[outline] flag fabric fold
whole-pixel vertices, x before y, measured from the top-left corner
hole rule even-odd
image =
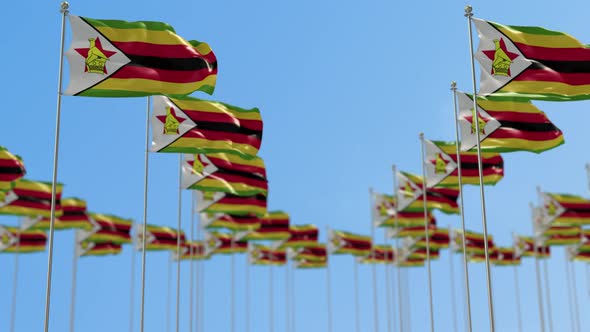
[[[253,215],[263,217],[267,214],[267,198],[265,195],[259,194],[251,196],[240,196],[218,192],[206,192],[196,191],[197,201],[197,208],[199,212],[217,214],[217,213],[241,216],[246,216]]]
[[[45,251],[47,239],[47,236],[45,232],[41,230],[23,230],[16,227],[0,226],[0,253],[33,253]]]
[[[328,237],[328,249],[331,254],[350,254],[356,256],[365,256],[371,253],[372,241],[370,237],[342,231],[334,230],[330,230]]]
[[[0,145],[0,190],[5,191],[12,189],[14,185],[14,181],[18,180],[26,175],[26,170],[24,164],[22,160],[19,156],[13,154],[4,147]]]
[[[34,181],[26,179],[15,180],[13,189],[6,192],[0,191],[0,214],[49,217],[51,216],[51,202],[52,184],[49,182]],[[57,183],[56,194],[55,216],[60,217],[63,212],[61,204],[61,200],[63,185]]]

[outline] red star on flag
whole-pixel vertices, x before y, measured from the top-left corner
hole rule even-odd
[[[172,107],[170,107],[170,114],[177,120],[180,125],[182,123],[187,119],[177,116],[174,108]],[[155,117],[157,118],[157,119],[164,124],[166,124],[166,115],[160,115]],[[177,134],[179,133],[177,129]]]
[[[518,57],[519,55],[515,53],[508,51],[505,43],[503,39],[504,38],[500,38],[499,43],[500,48],[503,52],[510,60],[511,61]],[[490,50],[482,51],[490,60],[494,61],[495,59],[497,50],[493,49],[495,50]],[[508,76],[512,75],[511,74],[509,68],[508,70]],[[494,74],[494,70],[492,67],[492,72],[490,73]]]
[[[102,46],[101,42],[99,38],[100,37],[96,37],[95,41],[95,45],[108,59],[112,56],[118,52],[105,50]],[[88,56],[89,48],[78,48],[74,50],[87,60]],[[105,65],[104,72],[106,75],[107,73],[106,66]],[[89,71],[88,70],[85,66],[85,72]]]
[[[484,123],[484,127],[480,126],[480,131],[481,129],[482,134],[485,134],[485,124],[491,120],[489,118],[485,118],[481,115],[479,111],[477,113],[478,120],[483,121]],[[470,123],[473,123],[473,114],[471,115],[465,115],[463,118]],[[475,130],[473,127],[472,130],[471,134],[475,134]]]

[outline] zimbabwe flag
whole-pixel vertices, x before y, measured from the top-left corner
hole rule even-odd
[[[492,94],[504,96],[514,96],[523,98],[553,101],[569,101],[590,99],[590,77],[589,73],[590,59],[590,48],[568,34],[539,27],[519,26],[509,26],[474,18],[480,39],[479,47],[475,55],[481,65],[481,73],[480,94]]]
[[[247,252],[248,248],[248,242],[241,240],[234,240],[231,234],[224,233],[218,232],[208,232],[206,238],[206,255],[217,254],[226,254],[243,253]]]
[[[398,182],[398,196],[400,200],[399,209],[403,211],[413,212],[422,211],[424,207],[423,202],[422,177],[406,172],[398,172],[397,176]],[[449,187],[447,188],[437,187],[427,188],[426,201],[428,210],[436,209],[446,214],[459,214],[459,208],[457,202],[459,191],[458,187]]]
[[[250,244],[248,251],[248,255],[250,264],[255,265],[285,265],[287,261],[286,249],[275,249],[265,246],[253,244]]]
[[[590,263],[590,252],[576,252],[572,259],[576,261],[588,263]]]
[[[87,240],[82,241],[78,242],[76,250],[79,257],[96,256],[116,255],[121,253],[122,249],[122,245],[117,243],[109,242],[94,242]]]
[[[450,239],[449,230],[445,228],[439,228],[435,226],[431,226],[432,230],[429,234],[429,245],[431,249],[444,249],[449,248],[450,244]],[[422,236],[417,238],[414,243],[413,246],[417,248],[426,248],[426,240],[424,236],[423,237],[424,232],[422,227]]]
[[[544,218],[543,224],[560,225],[586,225],[590,224],[590,200],[577,195],[564,194],[541,192],[540,195],[543,202],[543,211],[542,215]]]
[[[6,191],[12,189],[15,184],[13,182],[25,176],[26,172],[25,166],[22,160],[19,156],[15,155],[10,152],[4,147],[0,145],[0,190]]]
[[[254,215],[262,217],[267,214],[267,197],[261,194],[250,196],[239,196],[225,193],[215,192],[205,192],[197,191],[197,208],[199,212],[212,213],[223,213],[233,215],[241,215],[243,216]]]
[[[327,256],[322,260],[316,261],[312,261],[304,259],[299,260],[295,262],[294,266],[298,269],[306,269],[323,268],[327,267],[328,259],[327,261]]]
[[[590,252],[590,229],[583,229],[582,231],[582,235],[581,242],[578,248],[579,251],[584,252]]]
[[[130,231],[133,221],[129,219],[125,219],[114,215],[94,213],[88,213],[91,221],[94,227],[91,231],[84,233],[88,236],[84,239],[93,242],[112,242],[118,244],[133,243],[130,235]]]
[[[77,198],[62,198],[61,203],[63,214],[59,217],[55,219],[54,230],[79,229],[91,230],[92,225],[86,212],[86,203],[84,200]],[[46,217],[35,217],[33,218],[29,218],[24,221],[26,228],[30,229],[49,230],[50,228],[50,218]]]
[[[542,238],[544,245],[548,246],[561,245],[572,245],[579,244],[582,239],[582,229],[578,226],[552,226],[542,234]]]
[[[412,248],[409,250],[409,254],[408,258],[411,259],[419,259],[423,260],[427,259],[427,255],[428,253],[426,249],[427,248]],[[435,260],[440,258],[440,251],[437,249],[430,249],[429,254],[430,254],[430,258],[431,260]]]
[[[221,213],[201,213],[200,216],[202,226],[207,229],[216,229],[225,228],[235,232],[252,231],[258,229],[261,223],[261,218],[254,215],[233,215]]]
[[[307,225],[293,225],[289,226],[289,231],[290,235],[286,240],[281,241],[280,248],[294,248],[305,247],[309,245],[313,245],[318,242],[319,232],[317,226],[309,224]]]
[[[392,238],[404,238],[409,237],[413,238],[424,237],[425,235],[425,231],[424,224],[420,226],[416,226],[408,227],[393,229],[390,234]],[[436,225],[429,225],[428,229],[428,233],[431,237],[433,235],[436,229]]]
[[[342,231],[331,230],[328,235],[328,248],[331,254],[350,254],[356,256],[365,256],[371,253],[370,252],[372,247],[372,241],[370,237]]]
[[[293,251],[292,259],[297,261],[302,260],[309,262],[325,262],[327,255],[327,249],[326,244],[321,243],[317,243],[311,244],[311,243],[303,247],[293,248],[292,253]]]
[[[514,247],[497,247],[493,249],[489,258],[491,263],[498,266],[511,266],[520,265],[521,261],[520,256],[516,255]]]
[[[185,154],[182,166],[182,187],[186,189],[217,192],[223,192],[241,196],[249,196],[259,194],[267,195],[268,187],[265,166],[262,159],[255,156],[247,158],[236,155],[221,153],[213,154]]]
[[[255,156],[260,148],[263,129],[263,123],[258,108],[245,109],[219,102],[203,100],[191,97],[173,98],[161,96],[155,96],[152,120],[152,152],[189,153],[194,154],[205,153],[229,153],[238,154],[246,158]]]
[[[47,239],[46,232],[39,230],[21,230],[15,227],[0,226],[0,253],[32,253],[45,251]]]
[[[261,218],[261,223],[259,228],[255,230],[246,232],[237,236],[242,240],[248,241],[259,240],[265,240],[276,241],[287,240],[291,236],[289,224],[290,220],[288,214],[282,211],[271,211],[265,216]]]
[[[424,266],[425,260],[424,258],[418,257],[413,257],[409,256],[396,264],[400,267],[420,267]]]
[[[51,217],[51,201],[52,183],[28,180],[24,179],[20,179],[14,182],[14,188],[6,192],[0,192],[0,214],[17,215]],[[55,216],[58,217],[62,215],[61,199],[63,184],[57,184],[56,195]]]
[[[424,140],[426,153],[425,164],[427,183],[428,187],[438,186],[439,187],[455,187],[459,185],[458,171],[459,171],[455,142],[448,142]],[[502,179],[504,175],[504,166],[502,157],[499,153],[485,152],[481,154],[482,159],[483,179],[485,185],[494,185]],[[460,152],[461,166],[461,176],[463,184],[479,185],[478,157],[476,151],[469,151],[465,152]]]
[[[393,248],[389,245],[376,245],[372,247],[372,248],[368,256],[363,257],[360,259],[360,263],[367,264],[392,264],[394,261],[394,253]]]
[[[204,241],[188,241],[181,244],[181,260],[205,260],[210,258],[206,253],[206,246]],[[175,251],[173,251],[173,255],[177,255]]]
[[[394,196],[376,193],[373,193],[372,208],[372,213],[373,223],[378,227],[407,227],[423,225],[424,223],[424,215],[423,210],[412,212],[408,211],[400,212],[396,211],[395,200]],[[432,225],[436,223],[434,215],[428,210],[427,217]],[[396,218],[396,213],[397,215],[397,221]]]
[[[533,257],[537,256],[540,258],[544,258],[549,257],[550,251],[550,247],[546,246],[541,246],[537,248],[537,252],[535,252],[535,240],[531,237],[519,236],[515,236],[514,240],[514,244],[515,252],[516,256]]]
[[[552,149],[564,144],[563,133],[549,120],[547,116],[529,101],[493,95],[489,96],[478,96],[478,109],[477,122],[479,120],[481,149],[486,152],[506,152],[527,151],[537,153]],[[472,96],[461,92],[457,92],[460,112],[459,117],[459,125],[461,129],[461,151],[469,151],[476,147],[477,140],[475,128],[476,114],[473,109],[473,103]]]
[[[117,20],[101,20],[69,15],[73,35],[71,45],[66,54],[70,68],[70,83],[64,94],[71,95],[93,97],[134,97],[165,94],[170,95],[188,95],[195,91],[201,91],[212,94],[215,87],[217,74],[217,60],[208,44],[195,41],[188,41],[177,35],[172,27],[165,23],[147,21],[129,22]]]
[[[177,250],[178,236],[178,230],[169,227],[153,225],[147,225],[146,230],[146,250],[170,250],[175,251]],[[137,225],[137,230],[136,234],[138,238],[137,242],[139,246],[143,241],[143,224]],[[181,248],[186,239],[184,232],[180,231],[180,238]]]
[[[466,252],[471,254],[480,255],[485,255],[485,243],[483,234],[470,231],[466,231],[465,236]],[[458,252],[462,252],[463,244],[463,234],[461,230],[454,230],[451,238],[454,251]],[[487,240],[488,250],[495,247],[493,240],[493,236],[488,234]]]

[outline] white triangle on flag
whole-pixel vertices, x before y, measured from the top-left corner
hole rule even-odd
[[[78,16],[69,15],[71,28],[73,33],[72,40],[70,47],[66,52],[66,56],[69,64],[70,80],[69,85],[63,94],[70,95],[75,95],[84,91],[96,85],[105,80],[131,61],[124,53],[113,45],[107,38]]]
[[[18,197],[14,191],[12,190],[5,192],[0,192],[0,208],[1,208],[10,204],[18,199]]]
[[[160,96],[153,96],[152,133],[152,151],[155,152],[159,151],[171,144],[186,133],[197,126],[195,122],[179,107],[171,101],[168,97]]]
[[[422,196],[423,192],[422,187],[415,183],[402,173],[397,171],[397,198],[399,202],[397,207],[397,211],[402,211],[408,207],[412,203]]]
[[[475,56],[481,66],[480,94],[485,95],[492,94],[507,84],[522,72],[528,68],[533,62],[525,57],[512,41],[486,21],[479,19],[473,19],[479,36],[480,40]]]
[[[220,247],[222,244],[221,240],[213,234],[211,233],[206,233],[205,238],[205,256],[208,256],[214,253],[216,249]]]
[[[226,195],[225,193],[219,192],[208,192],[196,191],[197,206],[197,210],[198,212],[202,212],[225,197]]]
[[[425,158],[426,182],[428,189],[435,186],[446,178],[457,169],[457,163],[449,155],[444,152],[433,142],[427,139],[424,140],[426,154]]]
[[[461,134],[460,151],[468,151],[477,146],[477,136],[475,124],[475,114],[473,106],[473,98],[462,92],[457,92],[459,108],[459,125]],[[483,128],[480,124],[480,142],[490,135],[496,130],[501,127],[501,123],[490,115],[482,108],[478,104],[478,120],[482,125],[485,121]]]
[[[212,163],[208,157],[204,154],[185,154],[183,159],[182,168],[182,189],[188,189],[193,185],[204,179],[217,171],[218,167]]]
[[[537,211],[538,215],[533,216],[539,219],[540,224],[548,227],[558,218],[563,214],[566,210],[559,202],[550,195],[543,192],[539,192],[543,203],[543,206]]]
[[[18,240],[16,236],[10,231],[6,228],[2,226],[0,226],[0,252],[1,252],[7,249],[16,244],[17,244]]]
[[[137,237],[136,246],[136,250],[142,250],[143,248],[143,243],[142,239],[144,230],[143,224],[137,224],[136,237]],[[146,232],[146,246],[154,242],[156,238],[155,235],[148,230],[146,229],[145,234]]]

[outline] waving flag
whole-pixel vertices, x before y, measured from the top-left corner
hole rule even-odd
[[[77,243],[76,250],[76,254],[80,257],[95,256],[116,255],[122,253],[122,245],[117,243],[109,242],[95,242],[87,240],[82,240]]]
[[[424,223],[424,215],[423,211],[407,212],[397,212],[395,206],[395,198],[390,195],[380,194],[374,192],[372,202],[372,216],[374,225],[378,227],[407,227],[423,225]],[[427,217],[430,223],[436,223],[435,219],[432,213],[428,210]]]
[[[289,214],[282,211],[271,211],[265,216],[261,218],[260,227],[252,231],[247,231],[241,234],[240,233],[236,234],[236,237],[241,240],[249,241],[256,240],[282,241],[287,240],[291,236],[289,224],[290,222]]]
[[[582,231],[581,227],[577,226],[552,226],[541,235],[541,240],[543,244],[547,246],[564,245],[575,245],[580,243],[582,239]]]
[[[436,250],[449,248],[450,244],[450,237],[449,230],[445,228],[440,228],[431,226],[432,230],[429,234],[429,244],[430,248]],[[422,236],[413,239],[413,247],[420,248],[426,248],[426,239],[423,235],[424,233],[422,230]]]
[[[319,231],[316,225],[307,224],[309,225],[290,225],[289,230],[290,236],[286,239],[279,242],[279,248],[294,248],[305,247],[317,243],[319,235]]]
[[[26,170],[24,164],[22,160],[19,156],[15,155],[10,152],[4,147],[0,145],[0,190],[6,191],[12,189],[15,181],[25,176]]]
[[[146,230],[146,250],[169,250],[176,251],[178,243],[179,233],[176,229],[164,226],[151,225],[147,225]],[[137,242],[138,249],[142,248],[143,228],[143,224],[138,224],[136,235],[138,238]],[[180,242],[182,247],[186,240],[184,232],[180,231]]]
[[[484,97],[478,95],[478,111],[474,112],[472,96],[457,91],[459,106],[459,125],[461,129],[461,151],[468,151],[477,146],[477,137],[475,121],[479,121],[481,150],[485,152],[505,152],[526,151],[538,153],[555,148],[564,143],[563,133],[548,119],[546,115],[527,100],[522,100],[506,97],[498,97],[494,95]]]
[[[426,153],[425,164],[427,183],[428,187],[438,186],[441,187],[455,187],[459,184],[457,159],[455,142],[446,142],[425,140],[425,151]],[[503,157],[498,153],[482,152],[482,164],[484,184],[489,185],[494,185],[502,179],[504,175]],[[460,152],[462,184],[466,184],[479,185],[479,177],[477,152],[472,151]]]
[[[590,99],[590,77],[588,73],[588,65],[590,61],[590,52],[588,47],[573,37],[564,33],[539,27],[515,26],[509,26],[473,18],[480,38],[479,46],[475,55],[481,66],[481,85],[480,94],[492,94],[504,96],[515,96],[523,98],[556,101],[566,101]]]
[[[328,249],[331,254],[350,254],[356,256],[365,256],[371,253],[370,252],[372,247],[372,241],[370,237],[342,231],[331,230],[328,235]]]
[[[20,179],[14,182],[14,187],[12,190],[5,192],[0,191],[0,214],[51,217],[51,201],[52,183]],[[56,193],[55,217],[60,217],[63,213],[61,203],[61,199],[63,184],[57,184]]]
[[[540,194],[543,204],[541,211],[541,215],[544,225],[586,225],[590,224],[590,200],[577,195],[540,192]]]
[[[483,234],[470,231],[466,231],[465,236],[466,252],[470,254],[479,255],[485,256],[485,243]],[[454,230],[451,235],[451,244],[454,251],[458,252],[462,252],[463,234],[461,230]],[[491,250],[491,248],[495,247],[493,240],[493,236],[488,235],[487,240],[488,250]]]
[[[205,260],[210,258],[206,251],[206,246],[204,241],[187,241],[181,244],[181,260]],[[175,260],[177,260],[176,254],[177,255],[176,251],[172,251],[172,256],[173,254]]]
[[[514,247],[497,247],[492,250],[492,255],[490,255],[490,262],[495,265],[500,266],[509,266],[520,265],[521,261],[520,256],[516,255]]]
[[[320,243],[315,243],[313,244],[309,244],[305,246],[296,248],[292,248],[290,252],[292,253],[291,258],[292,259],[297,261],[304,260],[308,262],[315,262],[313,261],[325,262],[327,255],[327,248],[326,244]]]
[[[423,203],[422,198],[423,194],[422,187],[423,180],[422,177],[406,172],[398,172],[397,176],[398,184],[398,195],[400,202],[398,209],[404,211],[423,211]],[[443,187],[436,187],[432,188],[427,188],[426,201],[427,199],[427,209],[430,210],[436,209],[446,214],[458,214],[459,212],[457,201],[459,194],[459,189],[456,187],[441,188]]]
[[[201,225],[207,229],[217,229],[224,228],[236,232],[251,231],[259,228],[261,223],[261,218],[254,215],[233,215],[221,213],[201,213],[200,215]]]
[[[233,239],[233,236],[230,234],[218,232],[209,232],[206,236],[205,245],[206,243],[205,253],[207,256],[213,254],[228,254],[243,253],[247,252],[248,245],[247,241],[237,240]]]
[[[22,230],[15,227],[0,226],[0,253],[33,253],[45,251],[47,239],[47,236],[45,232],[40,230]]]
[[[152,120],[152,152],[188,153],[193,154],[206,153],[232,153],[241,155],[247,158],[256,155],[260,149],[263,129],[263,123],[258,108],[245,109],[214,101],[207,101],[191,97],[173,98],[161,96],[155,96]]]
[[[228,193],[241,196],[249,196],[259,194],[267,194],[268,188],[268,184],[266,178],[266,171],[263,160],[258,157],[243,158],[238,155],[234,155],[222,153],[214,154],[199,154],[195,155],[189,154],[185,155],[182,165],[182,188],[187,189]]]
[[[286,249],[275,249],[265,246],[254,244],[250,244],[248,250],[248,255],[250,264],[255,265],[285,265],[287,261]]]
[[[533,237],[515,236],[514,239],[514,249],[516,257],[534,257],[536,256],[540,258],[545,258],[549,256],[550,252],[550,247],[546,246],[538,246],[535,253],[535,241]]]
[[[267,197],[261,194],[250,196],[239,196],[225,193],[215,192],[206,192],[196,191],[197,201],[197,208],[199,212],[212,213],[222,213],[232,215],[238,215],[245,216],[254,215],[262,217],[267,214]]]
[[[188,41],[177,35],[172,27],[165,23],[145,21],[131,22],[115,20],[101,20],[69,15],[73,34],[71,46],[66,54],[70,67],[70,83],[64,94],[93,97],[134,97],[165,94],[172,95],[188,95],[195,91],[203,91],[212,95],[216,83],[217,69],[217,60],[208,44],[196,41]]]
[[[132,243],[130,232],[133,221],[129,219],[125,219],[114,215],[94,213],[88,213],[93,228],[89,231],[83,230],[78,233],[81,235],[80,241],[97,242],[111,242],[117,244]]]
[[[371,248],[370,254],[360,259],[360,263],[367,264],[392,264],[394,261],[394,252],[393,248],[389,245],[376,245]]]
[[[92,226],[86,210],[86,203],[83,199],[69,197],[61,199],[62,215],[54,220],[54,230],[79,229],[91,230]],[[23,227],[27,229],[50,230],[50,217],[30,217],[26,217],[23,222]]]

